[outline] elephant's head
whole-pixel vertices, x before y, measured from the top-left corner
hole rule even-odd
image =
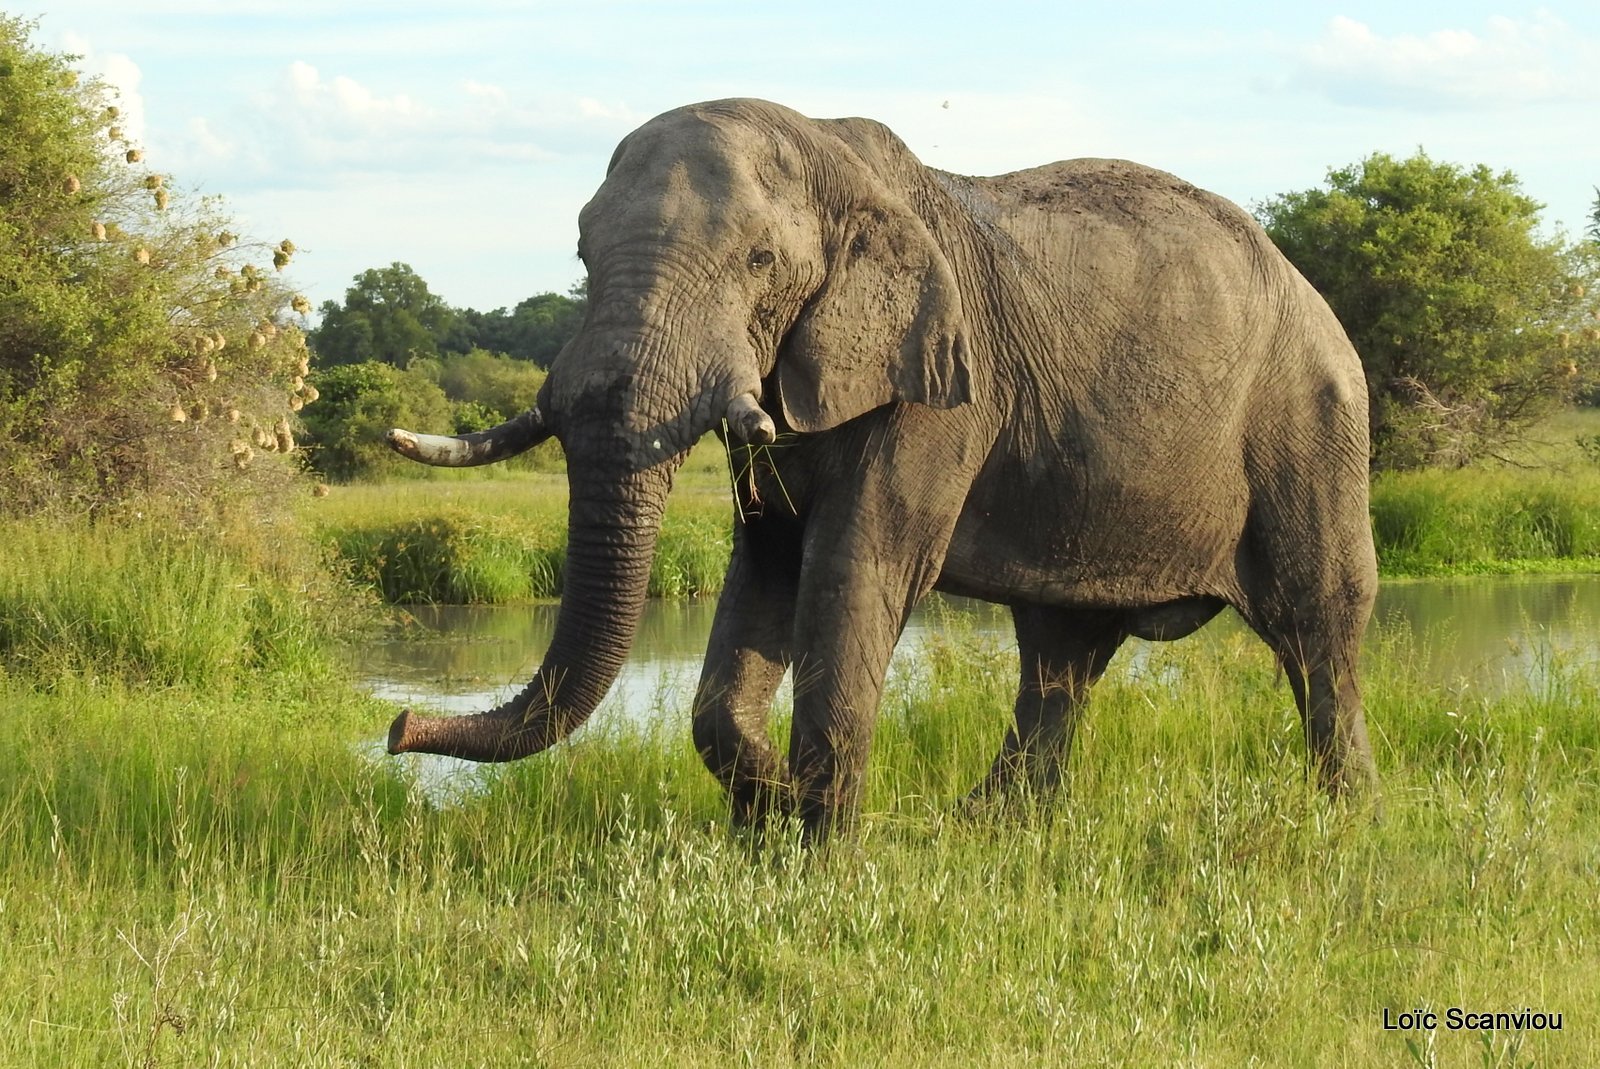
[[[402,714],[391,729],[389,750],[442,752],[479,760],[507,760],[536,752],[564,737],[598,705],[624,661],[643,605],[656,536],[672,475],[691,445],[724,421],[741,438],[770,441],[775,426],[758,402],[774,391],[784,421],[793,431],[816,434],[895,400],[949,407],[969,399],[962,312],[952,269],[918,212],[912,189],[922,167],[886,128],[862,120],[814,121],[764,102],[734,100],[680,108],[647,123],[619,144],[601,188],[580,215],[579,253],[588,269],[588,310],[581,330],[557,358],[535,408],[499,428],[453,439],[391,431],[396,450],[430,464],[466,465],[503,459],[554,433],[568,457],[570,496],[568,558],[560,618],[542,667],[527,688],[500,708],[475,716],[435,719]]]

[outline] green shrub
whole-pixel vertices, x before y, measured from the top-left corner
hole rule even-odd
[[[304,414],[310,463],[331,481],[346,482],[359,478],[424,476],[429,469],[394,455],[383,438],[390,428],[401,427],[425,433],[446,434],[455,432],[453,408],[443,392],[426,374],[401,370],[381,362],[336,365],[319,371],[313,379],[320,393],[318,406]]]
[[[436,380],[447,396],[458,404],[474,404],[487,422],[500,422],[515,416],[533,404],[546,376],[545,371],[533,363],[480,349],[475,349],[467,353],[440,357],[435,368]],[[467,429],[481,429],[486,423]]]

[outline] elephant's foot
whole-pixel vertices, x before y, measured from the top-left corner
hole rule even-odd
[[[1385,808],[1381,782],[1371,753],[1358,751],[1344,755],[1342,759],[1327,759],[1316,762],[1314,773],[1317,784],[1330,799],[1351,813],[1367,812],[1376,823],[1384,818]]]
[[[1025,775],[996,776],[992,774],[956,804],[955,811],[959,818],[971,820],[992,820],[997,818],[1026,820],[1051,810],[1064,794],[1064,789],[1055,776],[1039,779]]]
[[[741,777],[728,786],[731,820],[735,827],[761,829],[775,822],[785,821],[793,817],[796,812],[795,794],[787,779],[780,774],[761,778]]]

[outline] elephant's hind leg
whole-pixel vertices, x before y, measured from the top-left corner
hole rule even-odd
[[[1288,675],[1302,719],[1308,754],[1318,783],[1331,795],[1374,793],[1379,781],[1365,723],[1358,678],[1359,631],[1329,647],[1301,633],[1268,636]]]
[[[1020,656],[1020,676],[1014,722],[985,780],[974,790],[970,800],[979,801],[1023,791],[1036,798],[1048,797],[1056,789],[1088,689],[1102,674],[1126,636],[1119,613],[1083,612],[1036,606],[1016,606],[1012,609]]]
[[[1360,645],[1375,597],[1377,582],[1366,508],[1365,483],[1361,482],[1342,499],[1334,495],[1301,513],[1299,526],[1266,509],[1250,540],[1255,550],[1242,615],[1275,652],[1290,679],[1302,719],[1309,757],[1319,784],[1331,794],[1376,792],[1378,777],[1365,723],[1359,684]]]

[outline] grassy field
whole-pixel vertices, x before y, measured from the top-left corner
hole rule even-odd
[[[957,631],[890,687],[874,748],[866,816],[857,837],[810,855],[779,831],[762,847],[727,829],[720,797],[689,746],[685,710],[668,707],[648,729],[581,732],[555,752],[486,774],[481,789],[442,806],[375,746],[391,710],[356,694],[328,667],[322,569],[284,533],[266,549],[222,538],[191,543],[135,525],[76,532],[6,526],[0,545],[0,793],[0,1066],[795,1065],[1590,1066],[1600,1033],[1600,671],[1552,655],[1541,683],[1500,698],[1430,692],[1408,669],[1416,652],[1402,639],[1368,664],[1368,710],[1386,779],[1385,818],[1329,804],[1308,789],[1290,695],[1257,643],[1164,646],[1138,674],[1116,669],[1100,687],[1080,738],[1069,795],[1052,811],[956,817],[954,803],[984,769],[1002,731],[1016,666],[1007,654]],[[1388,1032],[1382,1018],[1417,1008],[1560,1013],[1561,1031]]]
[[[511,472],[492,478],[456,478],[338,487],[327,497],[309,503],[305,514],[358,580],[392,602],[499,603],[559,596],[566,535],[565,475]],[[1570,444],[1580,433],[1600,431],[1600,419],[1587,412],[1566,415],[1548,429],[1554,441],[1539,447],[1548,465],[1537,470],[1505,468],[1382,474],[1373,481],[1371,507],[1381,573],[1390,577],[1600,571],[1600,468]],[[726,460],[713,438],[696,448],[671,497],[651,578],[652,597],[711,596],[719,592],[730,549],[731,504]]]

